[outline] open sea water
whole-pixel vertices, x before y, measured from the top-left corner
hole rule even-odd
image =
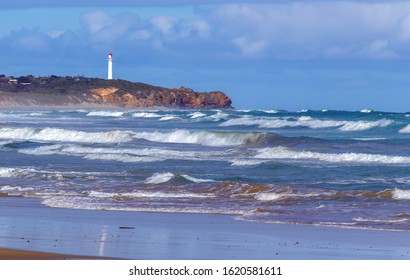
[[[91,110],[11,111],[3,110],[0,114],[0,195],[40,198],[43,204],[49,207],[118,211],[144,211],[232,214],[238,219],[261,222],[284,223],[392,230],[410,230],[410,114],[390,113],[363,110],[359,112],[305,110],[298,112],[274,110],[225,110],[125,111]]]

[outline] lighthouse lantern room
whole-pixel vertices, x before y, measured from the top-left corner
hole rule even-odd
[[[109,80],[113,79],[112,68],[112,55],[111,51],[108,55],[108,75],[107,79]]]

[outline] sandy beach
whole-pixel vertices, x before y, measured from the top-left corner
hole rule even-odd
[[[40,200],[15,197],[1,197],[0,210],[0,249],[0,259],[65,259],[90,258],[81,256],[89,256],[128,259],[274,259],[296,260],[311,259],[317,260],[342,259],[410,259],[410,232],[358,230],[327,227],[258,223],[235,220],[235,216],[227,215],[126,212],[116,211],[95,211],[49,208],[40,204]],[[51,254],[28,253],[14,250],[22,250],[32,252],[46,252]]]

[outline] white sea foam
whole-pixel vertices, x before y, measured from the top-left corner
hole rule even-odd
[[[27,192],[34,191],[35,189],[31,187],[24,187],[16,186],[12,186],[6,185],[8,186],[4,186],[0,187],[0,191],[11,192]]]
[[[135,113],[131,116],[137,118],[159,118],[162,116],[156,113],[148,112],[137,112],[139,113]]]
[[[399,130],[399,133],[410,133],[410,124],[408,125],[407,125],[403,128]]]
[[[343,126],[339,128],[339,130],[344,131],[361,131],[366,130],[377,127],[385,127],[393,123],[391,120],[381,119],[383,120],[375,121],[354,121],[346,122]]]
[[[285,147],[276,147],[274,148],[266,148],[258,149],[255,158],[266,159],[280,159],[303,160],[316,160],[328,162],[339,163],[353,163],[396,164],[410,164],[410,157],[402,156],[395,156],[375,154],[357,153],[324,153],[305,151],[292,150]]]
[[[189,116],[193,119],[205,117],[207,115],[201,112],[194,112],[190,114],[187,115]]]
[[[16,173],[16,169],[14,168],[0,168],[0,177],[15,177]]]
[[[227,120],[219,125],[222,126],[257,126],[261,128],[274,128],[297,127],[306,127],[314,129],[333,128],[337,128],[341,131],[361,131],[366,130],[377,127],[385,127],[393,123],[391,120],[384,119],[376,121],[356,121],[334,120],[327,120],[315,119],[309,116],[302,116],[296,119],[288,117],[274,118],[266,118],[249,116],[245,116],[240,118]]]
[[[352,218],[353,221],[362,222],[367,222],[384,223],[398,223],[407,222],[410,220],[406,218],[396,219],[379,219],[369,218],[359,217],[357,218]]]
[[[268,160],[264,160],[246,159],[236,159],[228,161],[230,162],[232,166],[251,166],[260,165],[260,164],[268,162]]]
[[[229,119],[230,115],[221,111],[218,111],[217,113],[206,118],[211,120],[217,122],[218,122],[222,120],[226,120]]]
[[[158,132],[143,132],[135,133],[133,137],[140,139],[144,139],[155,142],[170,143],[178,143],[195,144],[199,144],[207,146],[231,146],[242,145],[255,142],[259,140],[262,135],[261,133],[230,133],[218,132],[198,131],[190,132],[192,131],[178,129],[171,132],[166,133]]]
[[[359,112],[364,113],[370,113],[374,111],[370,109],[369,109],[363,109]]]
[[[410,190],[406,190],[398,189],[397,188],[393,190],[393,198],[399,200],[409,200],[410,198]]]
[[[210,179],[205,179],[197,178],[187,175],[182,175],[180,176],[188,180],[196,183],[209,182],[214,182],[214,180]]]
[[[267,113],[272,114],[277,114],[278,112],[278,110],[263,110],[261,111]]]
[[[83,156],[83,158],[91,160],[99,160],[116,161],[128,163],[137,162],[152,162],[161,161],[164,159],[161,159],[153,157],[138,157],[125,154],[89,154],[91,155],[87,155]]]
[[[388,138],[378,137],[366,137],[362,138],[352,138],[353,140],[364,141],[374,141],[385,140]]]
[[[175,175],[173,173],[169,172],[165,172],[163,173],[156,173],[154,174],[150,177],[145,180],[145,183],[148,184],[159,184],[167,182],[174,178]]]
[[[115,193],[111,193],[95,191],[90,191],[92,192],[89,192],[88,196],[92,197],[103,198],[203,198],[212,197],[209,195],[205,195],[199,194],[189,193],[155,192],[151,192],[141,191],[131,192]]]
[[[146,185],[147,184],[159,184],[167,182],[175,178],[177,175],[174,174],[170,172],[165,172],[161,173],[156,173],[154,174],[150,177],[145,180]],[[186,178],[185,179],[195,183],[209,182],[213,182],[214,180],[198,178],[183,174],[184,175],[179,175],[184,178]]]
[[[32,127],[18,128],[4,127],[0,129],[0,139],[23,140],[51,141],[62,142],[72,142],[95,143],[110,143],[125,142],[133,140],[132,133],[125,131],[94,132],[86,132],[73,130],[69,130],[57,128],[30,128]]]
[[[169,206],[165,208],[161,207],[145,207],[125,206],[121,206],[124,204],[116,204],[118,205],[110,204],[111,205],[103,204],[98,204],[94,202],[95,198],[85,197],[47,197],[41,203],[49,207],[68,208],[73,209],[96,210],[121,211],[153,212],[185,213],[205,213],[241,215],[248,213],[247,211],[241,210],[235,210],[203,208],[193,208],[175,207]]]
[[[86,116],[90,116],[107,117],[119,117],[123,116],[125,112],[113,111],[91,111],[93,112],[89,112]]]
[[[259,193],[254,196],[254,198],[260,201],[274,201],[279,200],[283,198],[283,195],[275,193]]]
[[[181,118],[177,116],[168,115],[166,116],[165,116],[159,119],[159,121],[165,121],[179,119]]]
[[[157,151],[148,152],[151,149],[145,149],[141,150],[135,149],[123,149],[101,148],[84,147],[73,145],[61,145],[57,144],[55,145],[51,145],[43,146],[35,148],[23,149],[19,150],[20,154],[21,153],[36,155],[62,155],[79,156],[91,160],[106,160],[110,161],[131,162],[148,162],[161,161],[166,159],[164,158],[160,158],[155,156]]]
[[[45,115],[47,113],[45,112],[34,112],[30,113],[23,116],[36,117],[41,117]]]
[[[49,145],[32,148],[28,148],[19,150],[20,153],[35,155],[65,155],[82,157],[86,159],[97,160],[108,160],[126,162],[148,162],[161,161],[169,159],[187,160],[200,160],[213,159],[224,156],[224,153],[211,151],[207,152],[193,151],[184,151],[164,149],[154,148],[133,149],[121,148],[107,148],[103,147],[99,148],[81,146],[70,144],[57,144],[53,145]]]
[[[12,168],[2,167],[4,168],[0,168],[0,178],[12,178],[26,175],[32,172],[35,172],[35,170],[33,169]]]

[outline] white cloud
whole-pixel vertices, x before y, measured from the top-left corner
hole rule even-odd
[[[158,29],[164,34],[167,35],[171,35],[169,34],[173,33],[173,30],[178,21],[178,18],[169,16],[158,16],[151,19],[151,24]]]
[[[13,41],[24,50],[30,44],[17,42],[31,42],[31,50],[46,50],[51,47],[74,46],[85,52],[110,48],[117,46],[125,51],[131,51],[135,48],[154,48],[163,55],[176,54],[180,57],[190,56],[194,62],[196,56],[224,59],[240,59],[315,58],[327,59],[346,58],[387,59],[405,57],[410,57],[410,2],[387,2],[383,3],[323,1],[311,1],[302,2],[289,2],[283,1],[272,4],[230,4],[208,7],[187,17],[178,14],[161,15],[146,19],[142,19],[135,13],[110,14],[102,11],[93,11],[82,14],[80,18],[83,30],[56,30],[28,32],[10,34],[6,39]]]
[[[233,43],[239,47],[244,55],[249,56],[257,56],[263,53],[266,49],[267,45],[265,41],[262,41],[250,40],[244,36],[240,36],[240,37],[233,39]]]
[[[82,15],[81,20],[83,24],[83,25],[87,30],[87,31],[91,33],[95,33],[99,31],[105,27],[112,25],[112,21],[111,17],[104,12],[100,11],[95,11],[93,12],[89,12]]]
[[[215,10],[211,23],[219,28],[219,36],[224,37],[238,47],[243,54],[256,53],[268,53],[275,57],[283,58],[334,57],[360,57],[364,54],[368,57],[381,58],[400,56],[410,41],[410,2],[381,3],[330,2],[319,2],[313,1],[276,4],[259,4],[225,5]]]

